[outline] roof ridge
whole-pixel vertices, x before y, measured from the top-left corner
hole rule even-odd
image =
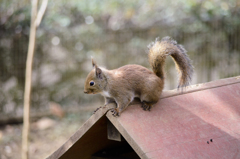
[[[198,84],[188,86],[183,90],[185,91],[181,91],[177,89],[164,91],[163,92],[160,98],[161,99],[176,96],[199,91],[210,89],[220,87],[237,83],[240,83],[240,76],[235,76],[237,77],[233,77],[217,80],[204,83]]]

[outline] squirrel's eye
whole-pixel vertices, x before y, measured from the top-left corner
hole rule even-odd
[[[90,83],[90,86],[93,86],[95,84],[92,80]]]

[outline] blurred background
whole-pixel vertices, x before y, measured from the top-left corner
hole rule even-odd
[[[30,142],[30,158],[44,158],[59,147],[73,132],[77,130],[86,119],[91,116],[93,110],[105,102],[100,95],[87,95],[83,93],[84,82],[88,72],[92,70],[91,55],[99,65],[110,69],[114,69],[127,64],[140,64],[150,69],[147,58],[147,45],[159,37],[169,36],[184,46],[193,62],[195,70],[192,84],[200,83],[240,75],[240,0],[177,0],[173,1],[151,0],[112,0],[93,0],[89,1],[65,0],[53,1],[49,0],[47,9],[36,35],[36,45],[33,68],[31,111],[32,120]],[[26,0],[0,0],[0,126],[0,158],[16,158],[20,152],[22,114],[23,110],[23,98],[25,75],[25,66],[29,37],[31,2]],[[176,88],[178,78],[174,63],[170,57],[166,63],[166,79],[165,90]]]

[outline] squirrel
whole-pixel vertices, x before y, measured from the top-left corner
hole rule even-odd
[[[116,103],[117,107],[112,110],[113,116],[119,116],[126,107],[132,102],[134,98],[139,98],[141,102],[143,110],[150,110],[154,104],[158,102],[164,86],[164,72],[163,67],[167,56],[170,55],[174,61],[178,72],[179,76],[178,88],[187,86],[190,83],[193,72],[193,68],[192,63],[187,54],[183,46],[176,43],[176,41],[167,36],[160,40],[158,38],[148,46],[148,60],[152,68],[153,72],[146,68],[140,65],[132,64],[134,65],[126,65],[116,69],[112,70],[108,70],[104,68],[99,67],[92,58],[92,63],[93,69],[88,75],[86,79],[84,89],[84,93],[89,94],[95,94],[99,93],[105,97],[105,106],[110,103]]]

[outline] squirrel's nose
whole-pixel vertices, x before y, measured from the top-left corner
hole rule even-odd
[[[84,92],[86,95],[88,93],[85,89]]]

